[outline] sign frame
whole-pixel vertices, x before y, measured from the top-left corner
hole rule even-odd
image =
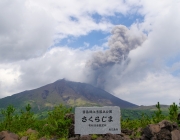
[[[107,134],[105,133],[120,134],[121,132],[120,119],[120,107],[116,106],[104,106],[102,107],[76,107],[75,110],[75,134],[85,135],[92,134]]]

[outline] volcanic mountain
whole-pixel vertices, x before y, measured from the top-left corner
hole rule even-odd
[[[26,106],[28,103],[31,104],[32,108],[38,111],[44,108],[51,108],[56,105],[62,104],[74,107],[77,106],[118,106],[121,108],[125,108],[134,107],[138,106],[134,104],[123,100],[118,98],[107,92],[99,88],[93,86],[89,84],[77,82],[68,81],[64,79],[62,79],[50,84],[41,87],[36,89],[25,91],[0,99],[0,108],[4,108],[11,104],[18,108]]]

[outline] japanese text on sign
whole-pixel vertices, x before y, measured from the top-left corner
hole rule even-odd
[[[120,108],[116,106],[114,107],[106,106],[108,107],[77,107],[75,110],[75,133],[83,135],[84,134],[103,134],[108,133],[119,134],[120,132]]]
[[[109,122],[113,122],[112,118],[114,117],[111,116],[107,116],[109,117],[105,116],[102,116],[101,118],[98,116],[94,117],[94,119],[91,115],[88,119],[85,115],[84,117],[83,115],[82,122],[88,122],[86,121],[95,122],[104,122],[108,121]]]

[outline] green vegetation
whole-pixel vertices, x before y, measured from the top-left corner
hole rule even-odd
[[[146,127],[149,124],[155,124],[163,120],[168,120],[172,122],[175,122],[180,123],[177,120],[178,111],[179,111],[178,107],[174,102],[168,109],[168,114],[166,115],[164,115],[161,109],[160,103],[158,102],[156,106],[156,110],[150,115],[145,114],[147,113],[142,113],[140,118],[136,119],[128,119],[130,118],[122,119],[121,122],[121,128],[123,129],[127,129],[132,130],[134,131],[134,135],[135,137],[139,137],[140,135],[139,129],[142,128]],[[180,124],[179,125],[180,127]]]
[[[40,114],[34,114],[31,110],[31,105],[29,104],[24,108],[26,109],[18,111],[13,107],[15,106],[10,105],[5,109],[1,109],[0,114],[1,119],[0,124],[0,133],[1,131],[5,131],[7,130],[15,133],[19,135],[19,137],[26,136],[28,136],[30,140],[34,140],[39,138],[42,137],[51,138],[56,137],[56,139],[59,138],[59,140],[66,140],[68,137],[68,131],[72,120],[66,118],[65,115],[72,112],[74,108],[69,108],[61,104],[57,106],[56,106],[51,110],[46,112],[42,112],[40,116]],[[141,110],[125,109],[121,110],[122,117],[121,118],[121,127],[122,129],[126,129],[133,130],[133,136],[130,137],[140,137],[141,133],[140,132],[140,128],[144,128],[145,127],[149,124],[157,123],[163,120],[168,120],[172,122],[177,122],[177,117],[179,109],[179,107],[174,103],[168,107],[168,112],[164,113],[161,108],[159,101],[156,106],[156,110],[151,111],[145,110]],[[31,128],[32,130],[36,130],[37,133],[30,133],[30,134],[26,132],[26,131]],[[91,139],[97,139],[98,135],[93,134]]]
[[[91,139],[95,140],[96,139],[99,137],[97,134],[92,134],[91,137]]]
[[[144,114],[145,114],[150,117],[152,116],[154,112],[150,110],[145,109],[147,110],[140,110],[126,109],[121,109],[121,116],[123,120],[126,119],[135,120],[136,119],[140,119],[143,113]],[[165,113],[164,111],[163,113]]]
[[[170,104],[169,111],[169,119],[172,121],[176,120],[178,113],[178,107],[174,102],[171,106]]]
[[[25,107],[25,111],[21,110],[19,114],[15,113],[15,108],[12,106],[11,105],[6,108],[8,109],[5,109],[1,110],[2,120],[0,123],[0,132],[4,130],[7,130],[15,133],[19,135],[20,137],[25,136],[29,136],[29,139],[32,140],[30,139],[34,140],[44,136],[48,138],[54,137],[55,136],[61,139],[66,139],[68,136],[68,129],[71,123],[71,120],[66,118],[65,119],[65,114],[66,114],[70,113],[72,109],[71,108],[67,108],[64,106],[63,105],[55,106],[53,110],[48,112],[48,114],[47,118],[43,119],[40,120],[40,119],[34,117],[34,115],[31,111],[31,107],[29,104]],[[28,134],[25,132],[30,128],[37,131],[39,133]]]

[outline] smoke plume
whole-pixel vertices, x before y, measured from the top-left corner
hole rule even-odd
[[[113,78],[111,73],[115,71],[116,68],[116,72],[120,75],[124,68],[128,63],[128,55],[131,50],[135,49],[140,46],[145,41],[146,37],[142,32],[136,32],[132,30],[129,30],[126,26],[120,25],[114,27],[111,33],[112,34],[108,42],[109,49],[103,51],[99,51],[93,54],[92,58],[87,62],[87,68],[88,66],[91,70],[93,74],[90,76],[92,77],[91,82],[92,84],[97,86],[101,88],[105,88],[105,86],[109,79],[109,81]]]

